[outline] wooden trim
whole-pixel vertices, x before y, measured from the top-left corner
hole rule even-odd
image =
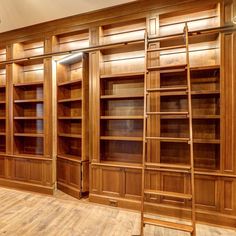
[[[54,186],[50,187],[39,185],[23,182],[11,180],[0,178],[0,185],[6,187],[18,189],[28,191],[36,192],[46,194],[53,195],[54,191]]]

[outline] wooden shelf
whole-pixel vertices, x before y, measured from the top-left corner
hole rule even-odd
[[[23,100],[14,100],[14,103],[42,103],[45,101],[42,99],[23,99],[25,100],[21,99]]]
[[[144,76],[144,72],[132,72],[134,73],[129,73],[113,74],[109,74],[101,75],[100,78],[103,79],[119,79],[126,78],[137,77]]]
[[[142,116],[101,116],[100,119],[105,120],[142,120],[145,118]]]
[[[194,143],[203,144],[220,144],[220,139],[194,139],[193,141]]]
[[[81,139],[83,137],[79,134],[72,134],[62,133],[58,133],[59,138],[60,137],[73,138],[77,138]]]
[[[58,154],[57,157],[62,159],[71,161],[79,163],[83,162],[81,160],[81,157],[79,156],[67,154]]]
[[[6,134],[6,132],[0,132],[0,136],[5,136]]]
[[[187,65],[185,64],[177,64],[179,65],[174,65],[158,66],[154,66],[146,68],[150,71],[161,70],[170,70],[181,69],[185,69]]]
[[[74,98],[62,99],[58,100],[58,103],[66,103],[73,102],[82,101],[82,100],[81,96],[80,98]]]
[[[126,162],[110,161],[101,161],[101,162],[94,164],[97,165],[105,166],[114,167],[122,167],[131,168],[138,169],[142,169],[142,164],[140,163],[130,163]]]
[[[36,137],[43,138],[44,136],[44,134],[40,133],[14,133],[14,136],[19,137],[35,137],[38,138]]]
[[[0,104],[6,104],[6,101],[0,101]]]
[[[194,115],[192,119],[195,120],[215,120],[220,119],[220,115]],[[179,116],[175,115],[176,116],[170,115],[161,115],[160,118],[163,119],[190,119],[185,115],[177,115]]]
[[[191,95],[194,96],[218,96],[220,93],[220,91],[218,90],[213,91],[211,90],[202,90],[198,91],[191,91]],[[177,92],[164,92],[160,93],[160,96],[187,96],[187,93],[185,92],[179,91]]]
[[[58,84],[59,88],[61,86],[68,86],[73,85],[79,83],[83,82],[82,81],[82,79],[77,79],[75,80],[67,81],[59,83]]]
[[[203,71],[212,70],[216,70],[220,69],[220,65],[211,65],[209,66],[202,66],[196,67],[198,66],[194,67],[190,67],[191,72],[198,71]]]
[[[58,120],[80,120],[83,118],[80,116],[67,117],[65,116],[60,116],[59,115]]]
[[[111,140],[118,141],[138,141],[142,142],[143,141],[143,137],[133,137],[117,136],[101,136],[100,139],[103,140],[109,140],[113,141]]]
[[[37,81],[35,82],[18,83],[15,83],[14,86],[17,87],[33,86],[43,86],[44,82],[42,81]]]
[[[143,94],[133,95],[135,94],[132,94],[128,95],[103,95],[102,94],[101,99],[136,99],[143,98],[144,96]]]
[[[41,117],[14,117],[14,120],[42,120],[45,118]]]
[[[0,120],[5,120],[7,118],[5,117],[0,117]]]

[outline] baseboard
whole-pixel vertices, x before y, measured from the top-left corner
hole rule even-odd
[[[217,212],[201,210],[196,210],[196,220],[198,223],[214,225],[215,226],[222,227],[235,228],[236,222],[236,216],[228,215]],[[96,203],[101,204],[123,208],[139,211],[141,206],[140,201],[133,200],[122,198],[105,196],[96,194],[89,194],[89,201]],[[148,203],[145,208],[149,212],[161,215],[162,216],[166,216],[182,218],[187,220],[190,219],[191,213],[190,209],[183,208],[177,207],[173,207],[168,205]]]
[[[53,195],[54,191],[54,187],[38,185],[36,184],[29,183],[18,181],[6,179],[0,178],[0,186],[22,190],[27,191],[40,193],[49,195]]]
[[[67,194],[75,198],[80,199],[82,196],[82,194],[80,190],[76,188],[74,188],[65,184],[61,183],[62,182],[57,182],[57,189],[58,189]]]

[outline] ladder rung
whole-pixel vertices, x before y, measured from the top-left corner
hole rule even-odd
[[[188,112],[148,112],[145,114],[150,115],[187,115],[190,113]]]
[[[160,163],[154,163],[146,162],[145,165],[147,166],[154,167],[158,167],[162,168],[162,167],[166,168],[167,166],[167,168],[178,169],[187,170],[191,170],[191,166],[189,165],[174,164]]]
[[[176,87],[162,88],[155,88],[147,89],[147,92],[155,92],[170,91],[177,91],[186,90],[186,93],[188,88],[189,87],[185,86],[183,87]]]
[[[190,225],[183,224],[171,222],[169,222],[161,220],[155,219],[144,217],[143,219],[143,223],[146,224],[151,225],[158,226],[171,229],[183,231],[191,233],[193,232],[193,227]]]
[[[178,45],[176,46],[165,47],[159,48],[148,49],[147,52],[151,52],[160,51],[172,50],[177,49],[186,48],[186,45]]]
[[[186,68],[187,64],[180,64],[178,65],[173,65],[159,66],[148,67],[147,70],[151,71],[156,70],[160,70],[167,69],[171,70],[171,69],[175,70],[173,69]]]
[[[164,141],[169,142],[167,141],[178,142],[188,142],[191,140],[188,138],[180,138],[166,137],[146,137],[146,140],[157,140]]]
[[[156,190],[147,189],[143,191],[145,192],[143,193],[148,194],[163,196],[172,197],[183,199],[190,200],[192,199],[192,195],[190,194],[188,194],[173,192],[164,191]]]

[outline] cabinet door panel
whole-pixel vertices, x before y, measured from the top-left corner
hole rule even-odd
[[[101,172],[101,189],[102,193],[107,195],[114,196],[121,196],[122,188],[121,173],[120,168],[106,167],[102,167]]]
[[[124,176],[125,174],[124,183],[124,193],[125,197],[135,199],[140,200],[141,194],[141,182],[142,178],[141,174],[141,170],[125,169]]]
[[[195,178],[195,190],[196,202],[197,208],[209,210],[219,210],[219,182],[217,178],[218,177],[204,176],[196,175]]]

